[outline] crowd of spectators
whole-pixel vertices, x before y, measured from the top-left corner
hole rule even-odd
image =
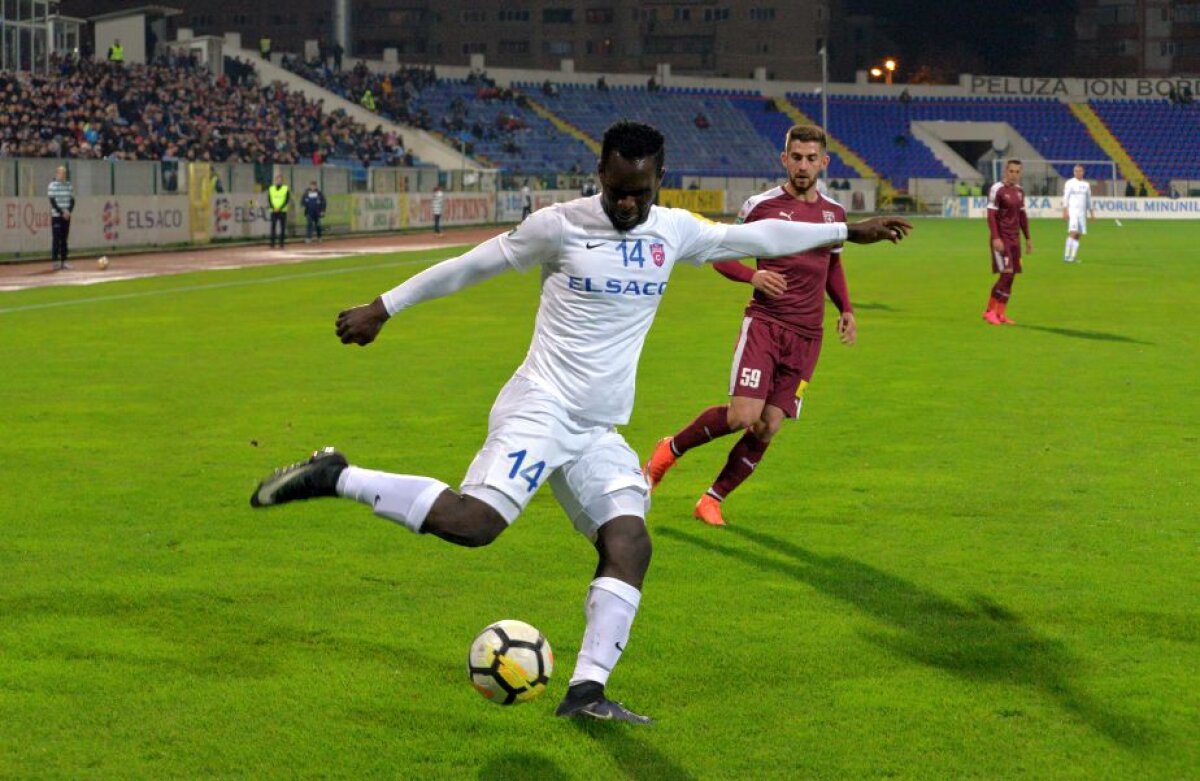
[[[401,137],[376,128],[372,131],[340,111],[325,112],[322,101],[311,101],[277,83],[260,85],[252,67],[227,57],[226,74],[216,77],[191,56],[170,52],[145,65],[125,64],[55,57],[48,75],[0,72],[0,156],[90,158],[117,160],[172,160],[292,164],[305,161],[319,163],[330,157],[355,158],[367,164],[402,164],[406,155]]]
[[[361,61],[348,71],[340,71],[322,57],[305,62],[296,57],[284,56],[279,63],[282,67],[393,122],[408,124],[443,137],[448,143],[476,157],[478,142],[484,142],[503,158],[499,162],[519,167],[526,144],[530,143],[532,130],[523,116],[530,108],[529,99],[508,87],[501,87],[484,72],[471,72],[461,84],[470,89],[445,101],[445,90],[458,91],[457,86],[447,83],[439,84],[434,67],[401,66],[391,73],[374,73]],[[557,136],[552,127],[543,130],[551,140]],[[557,86],[548,81],[547,85],[557,94]]]
[[[351,70],[343,71],[332,66],[326,58],[319,58],[306,62],[296,56],[284,55],[279,63],[282,67],[352,102],[362,104],[386,119],[428,130],[434,127],[434,118],[415,104],[422,90],[437,82],[436,72],[433,67],[402,67],[389,74],[375,74],[360,60]],[[371,106],[367,106],[363,96],[371,95]]]

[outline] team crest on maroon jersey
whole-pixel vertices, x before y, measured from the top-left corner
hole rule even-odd
[[[834,212],[823,210],[822,212],[825,223],[834,223],[838,221]]]
[[[651,243],[649,247],[652,259],[656,266],[662,267],[666,259],[665,252],[665,246],[661,243]]]

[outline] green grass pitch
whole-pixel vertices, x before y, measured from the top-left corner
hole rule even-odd
[[[436,476],[456,485],[483,437],[490,403],[527,348],[536,305],[537,274],[507,276],[401,315],[370,349],[342,347],[332,334],[335,313],[391,287],[434,257],[430,252],[0,294],[0,518],[0,778],[813,779],[1187,779],[1200,777],[1200,577],[1198,550],[1200,223],[1096,222],[1076,266],[1062,264],[1063,223],[1034,222],[1035,249],[1008,310],[1019,327],[992,328],[980,320],[991,281],[983,222],[925,220],[901,247],[847,248],[848,277],[860,320],[860,344],[847,349],[829,337],[800,421],[787,424],[754,476],[725,503],[731,529],[714,531],[689,518],[692,504],[714,477],[733,439],[697,450],[679,464],[655,496],[650,518],[656,554],[628,651],[609,685],[612,696],[660,719],[652,729],[566,723],[551,716],[575,661],[594,553],[545,492],[493,547],[469,551],[408,533],[350,502],[321,501],[255,513],[247,499],[259,476],[320,446],[335,443],[360,465]],[[678,268],[642,357],[635,417],[623,433],[640,454],[725,395],[729,358],[748,291],[706,269]],[[488,623],[511,616],[539,626],[557,650],[557,672],[542,700],[507,710],[487,703],[469,686],[464,664],[471,637]]]

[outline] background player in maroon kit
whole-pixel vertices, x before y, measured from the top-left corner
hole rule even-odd
[[[1023,165],[1018,159],[1007,160],[1002,181],[994,184],[990,190],[987,211],[991,243],[993,271],[1000,275],[991,292],[987,309],[983,315],[984,320],[993,325],[1014,324],[1005,314],[1016,274],[1022,271],[1021,260],[1020,233],[1025,236],[1026,254],[1031,255],[1033,250],[1023,192],[1020,183]]]
[[[837,327],[843,343],[853,344],[856,338],[856,326],[837,245],[786,257],[757,259],[757,272],[735,260],[714,264],[714,268],[731,279],[752,283],[756,292],[747,307],[733,361],[729,404],[710,407],[674,436],[659,441],[645,471],[652,489],[686,451],[735,431],[747,430],[730,451],[726,465],[696,506],[695,517],[711,525],[725,526],[720,502],[751,475],[785,418],[799,415],[803,393],[816,366],[822,339],[825,294],[829,295],[841,313]],[[785,184],[749,198],[739,214],[739,221],[779,219],[820,223],[845,221],[845,209],[819,192],[817,180],[829,161],[823,129],[809,125],[797,125],[788,130],[781,160],[788,174]]]

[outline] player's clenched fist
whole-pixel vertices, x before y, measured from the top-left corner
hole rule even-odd
[[[356,344],[365,346],[374,340],[389,317],[387,311],[381,298],[377,298],[369,304],[356,307],[340,312],[336,321],[336,329],[337,335],[343,344]]]

